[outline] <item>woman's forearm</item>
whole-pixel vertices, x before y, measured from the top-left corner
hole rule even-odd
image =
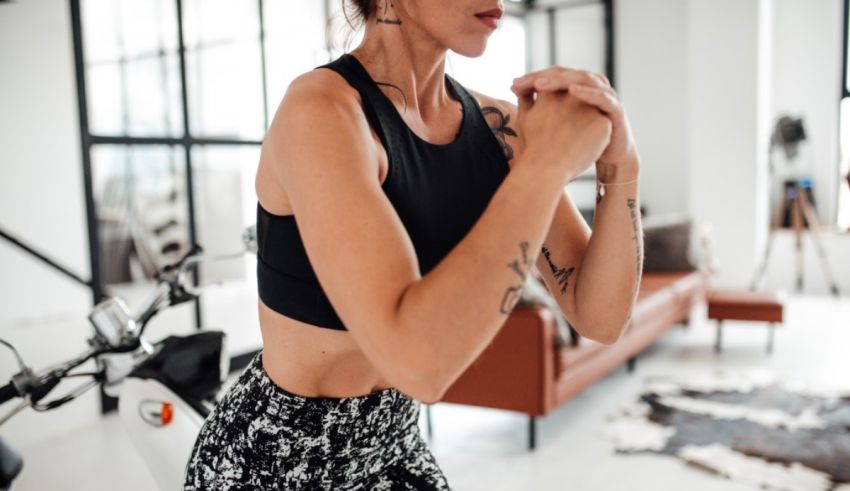
[[[638,181],[633,183],[604,186],[604,196],[598,195],[592,232],[575,280],[575,299],[577,322],[586,336],[612,343],[619,339],[629,322],[639,286],[643,261],[643,231],[641,223]],[[628,161],[616,166],[597,168],[597,178],[604,183],[624,183],[639,178],[639,159],[636,155]]]
[[[407,290],[398,308],[395,334],[401,339],[387,356],[403,359],[408,366],[421,368],[421,382],[430,386],[424,393],[433,393],[436,399],[493,338],[518,300],[526,276],[536,258],[548,225],[551,221],[560,190],[567,181],[563,171],[551,166],[522,161],[527,156],[519,156],[513,168],[495,194],[478,221],[464,238],[435,268]]]

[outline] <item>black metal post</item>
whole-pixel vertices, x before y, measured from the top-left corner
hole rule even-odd
[[[606,75],[612,87],[616,87],[615,76],[615,29],[614,0],[604,0],[604,21],[606,32],[606,42],[605,65]]]
[[[81,9],[79,0],[70,0],[70,6],[74,55],[76,85],[77,89],[83,175],[89,248],[89,256],[91,272],[91,283],[93,304],[97,304],[104,298],[105,294],[100,271],[100,252],[97,221],[93,190],[91,158],[91,143],[87,106],[87,93],[85,79],[84,50],[82,35]],[[101,385],[100,389],[101,409],[103,413],[117,409],[117,399],[106,395]]]
[[[843,52],[844,54],[842,76],[843,82],[842,87],[843,97],[850,97],[850,74],[848,74],[848,70],[850,70],[850,0],[845,0],[844,5],[844,34],[843,39],[844,47]]]
[[[551,67],[557,64],[556,29],[556,11],[553,7],[546,10],[548,30],[549,56],[549,63]]]
[[[181,106],[183,114],[183,133],[185,138],[191,138],[188,101],[188,87],[186,69],[186,54],[185,39],[183,27],[183,17],[182,0],[175,0],[176,9],[179,70],[181,85]],[[192,248],[197,244],[197,228],[195,210],[191,145],[184,142],[183,145],[185,160],[187,195],[190,241]],[[196,328],[200,329],[202,325],[202,316],[200,298],[196,297],[194,301],[194,308]],[[197,286],[200,282],[200,269],[196,267],[192,285]]]
[[[536,420],[535,416],[529,416],[529,420],[528,445],[529,450],[534,450],[536,447]]]
[[[268,107],[267,72],[267,61],[265,41],[264,3],[264,0],[257,0],[259,21],[259,37],[261,61],[262,95],[263,105],[264,131],[270,126],[270,119]]]

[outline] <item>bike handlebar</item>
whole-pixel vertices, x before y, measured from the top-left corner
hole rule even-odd
[[[14,398],[20,396],[16,388],[11,381],[0,389],[0,405]]]

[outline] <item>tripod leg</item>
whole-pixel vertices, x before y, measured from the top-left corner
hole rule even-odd
[[[776,231],[772,230],[769,233],[763,256],[761,261],[751,282],[750,289],[752,291],[756,291],[761,283],[766,270],[771,252],[773,239]]]
[[[820,227],[818,218],[808,198],[804,193],[800,193],[800,205],[809,228],[812,239],[815,244],[819,259],[825,278],[829,284],[833,295],[839,296],[839,291],[828,264],[826,252],[820,239]]]
[[[798,186],[792,209],[792,221],[795,234],[796,269],[797,276],[796,279],[796,289],[798,293],[802,291],[803,287],[803,253],[802,220],[800,205],[800,190]]]
[[[754,291],[758,289],[761,283],[768,264],[772,248],[772,244],[776,229],[780,228],[781,222],[788,205],[788,201],[783,194],[783,199],[776,208],[771,219],[770,228],[767,241],[761,263],[757,268],[754,276],[751,282],[750,290]]]

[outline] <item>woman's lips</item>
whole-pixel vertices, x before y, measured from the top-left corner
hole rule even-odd
[[[498,19],[494,17],[478,16],[476,16],[482,23],[489,27],[495,30],[498,26]]]
[[[475,14],[476,18],[489,27],[495,30],[498,26],[498,19],[500,19],[502,15],[502,9],[492,9],[487,11]]]

